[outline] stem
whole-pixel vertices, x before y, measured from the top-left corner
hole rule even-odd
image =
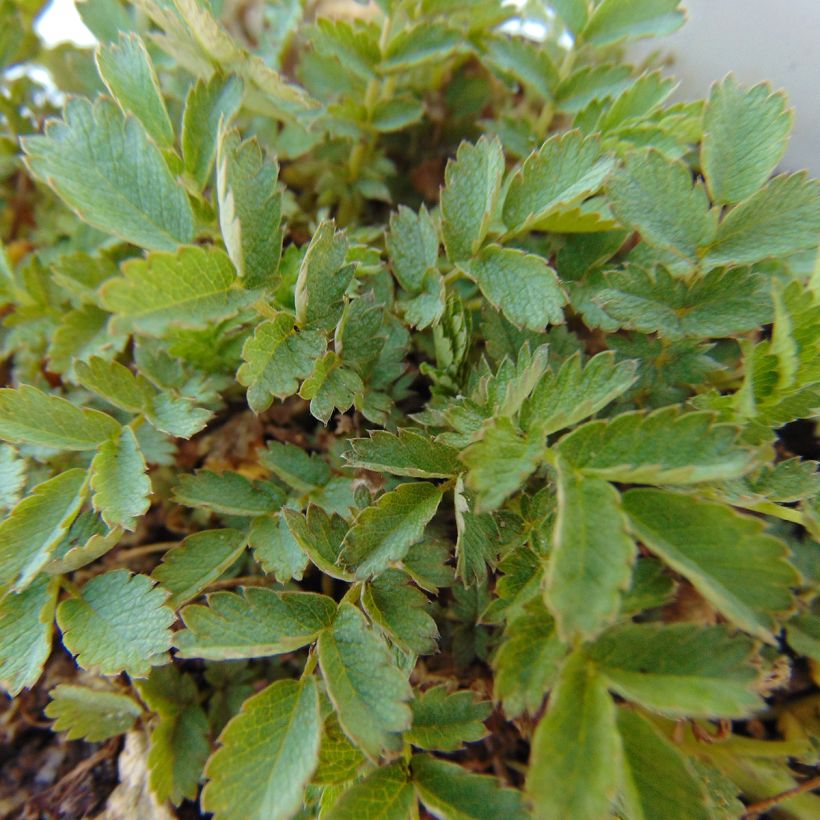
[[[72,581],[65,576],[60,576],[59,583],[72,597],[82,598],[82,593],[79,587]]]
[[[352,584],[339,603],[354,603],[360,594],[362,586],[362,582],[357,582]]]
[[[314,643],[310,650],[302,673],[299,680],[304,680],[311,675],[317,666],[318,656]]]
[[[779,518],[779,519],[805,526],[803,514],[798,510],[767,501],[744,503],[741,501],[734,501],[733,504],[744,509]]]
[[[766,799],[747,806],[747,811],[742,816],[741,820],[750,820],[757,817],[785,800],[815,789],[820,788],[820,776],[816,776],[792,788]]]

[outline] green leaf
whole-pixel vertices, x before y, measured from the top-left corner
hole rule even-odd
[[[662,268],[650,270],[630,266],[623,270],[606,274],[606,287],[593,296],[593,300],[622,327],[652,333],[675,340],[685,337],[707,338],[735,336],[748,332],[770,322],[772,313],[769,279],[744,269],[726,271],[718,269],[691,282],[680,281]]]
[[[618,710],[617,721],[623,748],[623,783],[621,793],[625,816],[633,820],[649,820],[657,816],[670,820],[706,820],[714,816],[708,809],[710,803],[703,785],[687,759],[676,746],[659,733],[646,718],[631,710],[623,708]]]
[[[608,816],[619,784],[622,754],[621,744],[616,725],[616,709],[607,691],[605,683],[592,664],[580,651],[575,651],[565,663],[545,715],[538,724],[533,739],[526,790],[536,809],[537,818],[600,818]]]
[[[458,148],[456,159],[448,162],[445,172],[445,186],[441,193],[442,230],[448,258],[453,261],[470,259],[479,250],[487,234],[497,206],[504,169],[504,158],[500,142],[482,137],[474,146],[464,142]]]
[[[410,546],[421,540],[427,525],[436,513],[442,496],[442,489],[428,482],[417,482],[399,485],[395,490],[383,494],[376,503],[362,511],[345,537],[342,548],[341,557],[345,565],[355,569],[356,578],[362,579],[379,574],[391,563],[403,559]]]
[[[503,74],[508,75],[544,100],[551,100],[559,79],[559,72],[551,57],[548,49],[523,37],[498,33],[482,38],[481,45],[484,59],[493,67]]]
[[[208,781],[202,795],[203,810],[214,813],[216,819],[240,816],[277,819],[291,817],[301,807],[303,791],[317,765],[321,732],[318,691],[315,679],[310,677],[302,681],[279,680],[245,702],[241,712],[228,723],[219,739],[221,746],[209,759],[206,769]]]
[[[419,655],[434,653],[437,647],[438,629],[436,623],[426,610],[429,606],[429,601],[419,589],[409,583],[411,579],[401,570],[389,569],[366,584],[362,592],[362,604],[373,623],[380,627],[392,641],[406,651]]]
[[[208,596],[207,605],[191,604],[182,609],[181,616],[186,628],[174,635],[179,656],[186,658],[202,658],[212,660],[230,660],[271,656],[293,651],[314,641],[321,632],[331,626],[336,610],[336,604],[326,596],[304,592],[275,592],[264,588],[248,587],[239,594],[219,591]]]
[[[390,228],[386,238],[386,247],[394,275],[404,289],[414,293],[422,290],[426,272],[437,265],[439,243],[437,225],[424,206],[417,213],[400,204],[398,211],[390,215]]]
[[[109,528],[119,527],[133,531],[136,527],[137,519],[146,513],[150,506],[151,483],[143,455],[133,431],[130,427],[123,427],[119,437],[111,439],[100,447],[91,464],[91,487],[93,491],[93,505]]]
[[[405,739],[410,743],[420,748],[448,752],[458,751],[465,742],[476,742],[488,734],[484,721],[491,715],[492,707],[489,701],[477,701],[470,690],[448,693],[447,686],[443,684],[431,688],[420,694],[411,704],[413,715],[412,727],[405,735]]]
[[[438,322],[444,313],[446,302],[446,287],[444,279],[437,269],[429,269],[424,275],[420,292],[412,298],[401,300],[398,306],[407,323],[420,330],[424,329]]]
[[[151,733],[148,760],[151,790],[158,800],[169,800],[175,805],[179,805],[184,799],[195,800],[205,763],[210,750],[207,716],[200,705],[192,703],[168,715],[162,715]]]
[[[497,523],[491,512],[476,513],[475,500],[471,494],[465,491],[463,478],[460,474],[454,488],[454,508],[457,532],[456,551],[457,562],[456,567],[456,574],[465,585],[480,583],[487,577],[487,565],[493,566],[498,558],[500,537]]]
[[[119,362],[95,356],[86,361],[77,362],[75,366],[75,380],[83,387],[95,393],[113,406],[133,414],[143,413],[150,407],[155,391],[151,384],[143,377],[134,374],[129,368]]]
[[[620,610],[621,592],[628,588],[631,578],[631,568],[636,556],[636,547],[626,530],[627,522],[622,510],[619,493],[606,481],[581,476],[559,459],[558,466],[558,508],[546,578],[545,599],[557,625],[558,634],[565,643],[572,644],[578,639],[591,639],[615,619]]]
[[[773,257],[784,256],[815,247],[820,229],[820,181],[809,179],[805,173],[777,176],[749,198],[731,210],[721,222],[717,232],[704,257],[704,264],[714,266],[726,264],[746,264]]]
[[[344,264],[348,246],[347,236],[342,232],[335,232],[335,224],[329,220],[321,223],[314,234],[302,260],[296,284],[295,299],[297,321],[301,327],[309,327],[328,330],[334,327],[341,318],[344,294],[352,279],[353,267]]]
[[[312,415],[326,425],[335,409],[343,414],[350,409],[355,399],[365,388],[360,376],[355,371],[345,367],[342,359],[333,351],[329,351],[321,358],[316,361],[313,372],[303,383],[299,393],[300,397],[310,400],[310,410]]]
[[[54,720],[52,727],[53,731],[66,732],[66,740],[84,739],[88,742],[98,742],[127,732],[142,713],[141,707],[131,697],[115,692],[64,683],[57,686],[49,692],[51,700],[44,710],[47,717]]]
[[[625,39],[632,39],[670,34],[682,25],[686,18],[679,0],[603,0],[593,10],[582,32],[583,39],[597,46],[607,45]]]
[[[493,820],[502,817],[512,820],[523,820],[527,817],[521,793],[513,789],[503,788],[495,777],[473,774],[457,764],[425,755],[417,754],[410,760],[414,784],[423,803],[438,817],[445,817],[451,820],[467,820],[472,817],[478,820]]]
[[[312,782],[319,785],[335,785],[347,783],[355,778],[358,771],[365,761],[364,755],[352,745],[342,730],[335,712],[331,712],[324,724],[318,763]]]
[[[352,450],[344,455],[351,466],[378,472],[386,472],[395,475],[422,478],[448,478],[458,473],[461,469],[456,449],[433,439],[416,430],[405,428],[398,430],[397,434],[379,430],[371,431],[369,438],[350,439],[349,443]]]
[[[634,532],[648,548],[674,570],[685,577],[727,619],[755,636],[772,643],[777,614],[789,609],[793,601],[790,588],[798,584],[798,574],[786,559],[788,552],[786,545],[775,537],[764,533],[764,523],[761,519],[740,515],[724,505],[659,490],[642,489],[627,491],[622,501]]]
[[[541,601],[536,599],[524,608],[523,612],[509,621],[506,626],[493,662],[495,675],[493,695],[495,700],[501,702],[508,718],[515,718],[525,712],[531,715],[537,714],[547,693],[557,677],[561,661],[567,650],[558,638],[554,622]]]
[[[499,417],[488,423],[480,440],[472,444],[461,453],[461,458],[469,470],[465,484],[477,494],[477,506],[479,511],[496,509],[508,496],[517,491],[541,462],[544,450],[543,442],[537,437],[521,435],[512,421],[504,417]]]
[[[380,133],[392,133],[403,129],[417,122],[423,117],[425,110],[423,103],[413,97],[409,96],[400,96],[378,102],[373,110],[370,120],[371,127]]]
[[[194,533],[183,540],[180,545],[169,550],[164,555],[161,563],[153,570],[152,575],[170,595],[166,603],[175,609],[198,594],[216,580],[237,561],[244,551],[248,541],[248,535],[242,531],[231,529],[217,529]]]
[[[253,520],[248,537],[254,556],[265,572],[274,576],[279,583],[286,583],[293,579],[300,580],[308,563],[308,559],[289,529],[282,514],[260,517]]]
[[[113,418],[101,412],[77,407],[65,399],[44,393],[30,385],[22,385],[18,388],[0,388],[0,438],[13,443],[30,444],[66,450],[93,450],[120,431],[120,426]]]
[[[265,158],[262,149],[256,140],[242,142],[237,131],[222,131],[219,136],[217,162],[217,182],[220,228],[229,255],[246,288],[275,288],[280,282],[279,264],[282,246],[282,230],[281,221],[282,197],[278,182],[279,163]]]
[[[24,459],[19,457],[16,449],[8,445],[0,444],[0,510],[7,510],[13,507],[19,500],[26,481],[26,463]]]
[[[516,249],[491,245],[481,250],[479,255],[470,261],[461,263],[461,267],[470,278],[477,283],[487,301],[501,311],[508,320],[518,327],[533,330],[543,330],[547,324],[561,324],[565,321],[562,309],[567,300],[555,272],[542,257]]]
[[[692,184],[692,174],[689,168],[680,161],[671,161],[655,150],[629,154],[622,169],[615,171],[610,178],[609,187],[612,208],[615,214],[624,225],[639,232],[647,243],[669,251],[690,261],[694,261],[699,247],[706,245],[714,239],[717,229],[717,211],[710,209],[705,189],[701,183]]]
[[[19,593],[7,593],[0,601],[0,684],[11,697],[16,697],[23,689],[32,687],[36,683],[51,652],[53,625],[59,587],[59,579],[40,576],[26,589]]]
[[[39,484],[21,501],[16,505],[7,518],[0,523],[0,589],[9,588],[18,592],[26,588],[47,563],[80,510],[87,492],[87,473],[81,469],[71,469]]]
[[[672,406],[650,413],[636,412],[624,413],[610,420],[589,422],[562,438],[556,447],[558,454],[587,476],[625,483],[678,484],[684,485],[739,476],[747,471],[751,462],[751,452],[736,445],[737,429],[728,425],[716,424],[713,415],[707,412],[682,413],[677,407]]]
[[[44,136],[27,137],[21,141],[28,167],[35,176],[46,182],[85,221],[96,228],[150,250],[174,250],[178,245],[190,242],[194,235],[193,215],[185,192],[172,176],[159,150],[150,140],[140,123],[131,117],[124,118],[113,102],[101,97],[94,104],[83,98],[74,98],[66,106],[63,120],[49,122]]]
[[[415,794],[404,764],[396,763],[377,769],[345,791],[327,816],[332,820],[359,820],[363,818],[379,818],[379,820],[410,820],[414,815]]]
[[[443,61],[463,45],[461,32],[440,22],[427,20],[412,27],[401,27],[388,42],[379,69],[385,73],[392,73],[414,69],[430,63]]]
[[[576,205],[600,188],[614,164],[611,158],[603,156],[598,139],[585,137],[578,130],[551,137],[535,152],[530,155],[512,178],[503,206],[503,220],[511,232],[518,234],[537,227],[538,223],[560,209]]]
[[[753,646],[751,641],[732,634],[722,626],[704,627],[694,624],[678,623],[669,625],[657,624],[629,624],[614,628],[602,636],[586,650],[610,688],[623,697],[655,711],[677,717],[744,717],[760,706],[760,699],[752,690],[757,674],[748,662]]]
[[[272,471],[276,477],[300,493],[307,493],[325,485],[330,479],[330,469],[325,461],[317,454],[307,452],[302,448],[292,444],[272,441],[267,444],[266,449],[258,453],[260,463]]]
[[[76,571],[106,554],[117,544],[124,534],[122,528],[107,529],[98,515],[89,511],[80,513],[54,551],[50,560],[44,567],[44,571],[52,575],[63,574]]]
[[[101,45],[96,56],[97,66],[101,77],[112,96],[126,114],[131,113],[141,122],[147,133],[161,149],[172,148],[174,143],[174,131],[163,100],[155,70],[142,40],[137,34],[121,32],[117,43],[109,43]]]
[[[258,516],[279,511],[285,501],[285,493],[275,484],[265,481],[251,481],[239,473],[228,471],[219,474],[205,470],[193,474],[181,475],[173,491],[173,497],[176,502],[185,506],[201,508],[225,515],[250,516]]]
[[[637,361],[617,361],[614,353],[607,351],[593,357],[583,365],[580,353],[576,353],[563,362],[559,371],[548,370],[536,386],[523,408],[521,417],[523,426],[545,435],[574,425],[602,409],[629,389],[636,380]]]
[[[127,340],[124,335],[112,335],[108,329],[109,314],[93,305],[84,305],[78,309],[69,311],[61,317],[59,326],[55,329],[48,349],[49,369],[58,373],[70,375],[76,364],[93,356],[113,355],[121,350]]]
[[[412,691],[403,673],[396,667],[386,646],[367,625],[362,613],[349,603],[341,603],[332,628],[320,634],[318,644],[319,660],[328,691],[345,733],[370,757],[377,758],[383,750],[396,750],[401,748],[400,733],[411,726],[411,711],[406,702],[412,699]]]
[[[114,570],[95,577],[83,586],[82,596],[66,599],[57,608],[57,622],[63,634],[63,641],[67,649],[75,655],[82,668],[105,675],[116,675],[123,671],[134,677],[145,677],[152,667],[167,662],[167,652],[172,642],[172,634],[169,628],[174,620],[173,611],[165,605],[168,594],[143,575],[132,575],[126,570]]]
[[[783,93],[773,93],[770,86],[761,84],[748,88],[739,85],[731,74],[713,86],[704,112],[703,133],[700,155],[706,181],[713,202],[723,204],[735,204],[745,199],[759,189],[767,180],[782,158],[786,148],[792,123],[792,115],[787,106],[787,99]]]
[[[130,259],[122,265],[123,276],[107,281],[101,291],[104,306],[116,315],[111,327],[116,331],[161,335],[170,327],[205,328],[215,321],[232,316],[255,299],[257,294],[239,288],[236,273],[225,251],[211,247],[182,247],[175,253],[152,253],[145,259]]]
[[[349,528],[347,522],[337,514],[329,515],[321,508],[311,503],[305,516],[288,508],[283,509],[282,514],[293,537],[301,548],[314,564],[324,574],[340,580],[350,581],[354,578],[353,574],[339,566],[339,560],[345,536]]]
[[[228,123],[238,111],[243,98],[243,83],[236,75],[224,76],[216,72],[208,81],[198,80],[192,85],[186,97],[182,121],[181,143],[183,159],[185,169],[200,190],[206,186],[211,176],[217,154],[217,146],[220,122]],[[237,268],[241,273],[243,269],[234,259]]]
[[[274,396],[283,399],[297,392],[298,380],[310,376],[315,359],[324,353],[326,343],[324,337],[315,330],[296,331],[292,316],[281,312],[275,318],[264,321],[257,326],[252,337],[247,340],[242,351],[243,364],[237,372],[237,381],[248,388],[248,404],[254,412],[260,413],[269,407]]]

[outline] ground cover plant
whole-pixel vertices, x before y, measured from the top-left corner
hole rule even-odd
[[[675,83],[665,69],[625,61],[627,41],[671,32],[684,22],[677,0],[557,0],[520,9],[494,0],[382,0],[369,4],[184,0],[87,0],[78,7],[100,46],[45,49],[31,32],[37,0],[2,0],[0,58],[7,71],[0,103],[2,374],[0,417],[0,681],[10,696],[2,722],[5,768],[43,723],[89,759],[27,805],[40,816],[162,817],[211,813],[217,818],[653,818],[818,817],[820,613],[816,606],[820,512],[812,420],[820,399],[820,185],[802,173],[776,175],[793,117],[782,93],[726,78],[702,102],[670,102]],[[66,800],[100,760],[119,763],[118,787]]]

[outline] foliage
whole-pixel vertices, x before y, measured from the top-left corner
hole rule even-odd
[[[78,8],[100,45],[47,50],[32,32],[35,2],[0,3],[0,59],[7,76],[0,102],[0,441],[0,682],[11,697],[48,682],[53,730],[90,742],[143,732],[148,789],[159,802],[193,801],[216,817],[413,818],[422,810],[442,818],[722,818],[797,787],[817,759],[820,614],[817,608],[820,493],[809,440],[820,399],[820,184],[803,174],[775,175],[792,117],[783,94],[726,77],[703,102],[673,102],[673,81],[661,70],[624,61],[623,43],[676,30],[685,17],[677,0],[560,0],[515,5],[494,0],[380,0],[366,4],[262,0],[241,6],[213,0],[86,0]],[[808,792],[783,798],[784,817],[818,817],[820,799]],[[54,659],[67,652],[81,672],[66,676]]]

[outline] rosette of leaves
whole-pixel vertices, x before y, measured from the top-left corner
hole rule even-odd
[[[56,731],[95,742],[129,732],[147,733],[146,788],[156,803],[192,801],[216,817],[415,817],[422,810],[443,818],[724,818],[778,804],[788,817],[816,817],[820,808],[807,773],[816,762],[820,624],[817,613],[818,478],[807,442],[820,396],[820,184],[803,174],[776,174],[792,122],[783,94],[726,78],[701,102],[674,103],[672,77],[622,61],[620,45],[677,29],[684,16],[677,0],[555,0],[541,22],[542,41],[526,39],[514,5],[488,0],[378,0],[353,14],[294,0],[253,3],[251,13],[203,0],[89,0],[78,7],[99,46],[46,50],[32,34],[29,5],[12,0],[1,6],[3,66],[15,69],[2,102],[0,303],[4,386],[0,395],[0,681],[11,697],[38,685],[51,656],[67,652],[84,673],[54,685],[46,712]],[[27,69],[36,63],[51,73],[47,88]]]

